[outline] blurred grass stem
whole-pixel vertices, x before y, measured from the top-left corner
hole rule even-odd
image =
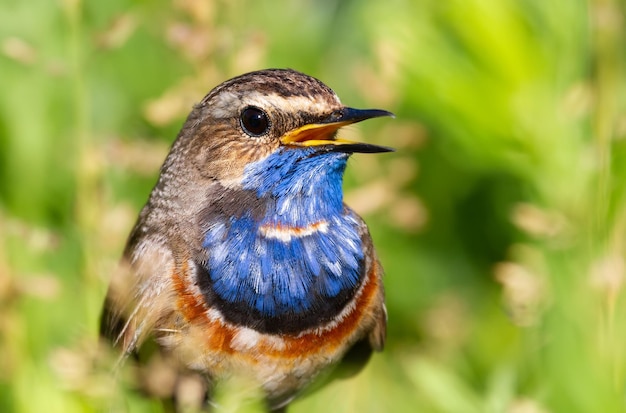
[[[83,0],[65,0],[63,4],[69,26],[68,49],[69,49],[72,84],[74,131],[76,153],[69,155],[74,157],[74,163],[76,182],[75,209],[78,234],[82,248],[82,287],[87,291],[96,291],[100,285],[97,270],[97,252],[96,239],[98,232],[98,217],[101,216],[98,186],[100,172],[96,152],[93,147],[92,136],[90,128],[90,111],[85,70],[86,59],[83,44],[85,37],[83,30]],[[89,319],[98,319],[97,315],[91,313]],[[93,305],[85,305],[86,310],[97,307]]]
[[[620,12],[618,3],[614,0],[592,0],[589,4],[590,9],[593,50],[594,89],[596,102],[593,117],[593,133],[595,141],[597,173],[597,182],[594,206],[592,240],[596,245],[592,246],[592,251],[604,251],[620,254],[623,225],[611,225],[610,214],[611,205],[617,200],[612,199],[612,145],[615,139],[615,127],[617,123],[618,107],[618,96],[615,85],[621,83],[620,75],[623,70],[622,56],[626,46],[623,40],[623,16]],[[604,327],[604,344],[609,360],[622,359],[621,344],[617,342],[615,331],[616,307],[621,289],[608,287],[606,291],[606,300],[601,323]],[[616,391],[623,383],[621,363],[611,363]],[[617,215],[616,220],[624,221]],[[621,231],[617,235],[614,231]]]

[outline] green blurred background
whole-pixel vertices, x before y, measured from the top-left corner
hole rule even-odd
[[[159,1],[1,0],[0,5],[0,412],[92,412],[110,409],[111,400],[122,399],[111,411],[160,412],[161,405],[111,384],[96,348],[99,312],[106,286],[135,218],[156,179],[159,167],[192,104],[219,82],[246,71],[269,67],[292,67],[324,80],[350,106],[386,108],[398,118],[367,122],[344,132],[347,138],[359,138],[398,148],[393,155],[352,157],[346,176],[346,200],[367,219],[386,272],[389,319],[388,345],[356,379],[338,381],[292,405],[291,412],[500,412],[517,413],[626,411],[626,304],[624,295],[626,223],[626,45],[624,3],[613,0],[505,0],[217,1],[187,0]],[[242,400],[224,395],[224,404],[234,409]]]

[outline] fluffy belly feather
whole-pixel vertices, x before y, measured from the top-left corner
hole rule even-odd
[[[349,304],[330,322],[318,328],[306,330],[298,334],[268,334],[258,332],[251,328],[234,325],[226,321],[216,309],[206,307],[202,295],[188,278],[193,272],[187,264],[172,273],[172,284],[177,297],[176,309],[170,318],[164,319],[156,329],[158,342],[169,350],[186,368],[206,374],[212,380],[239,374],[250,377],[264,389],[270,399],[285,399],[298,392],[323,371],[338,361],[352,345],[370,331],[375,320],[377,309],[381,308],[382,298],[374,265]]]

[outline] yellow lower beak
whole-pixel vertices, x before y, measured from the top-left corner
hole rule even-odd
[[[333,151],[354,153],[355,152],[373,153],[394,151],[393,149],[386,147],[336,138],[337,131],[343,126],[358,122],[372,118],[386,116],[395,116],[391,113],[383,110],[373,109],[364,110],[349,108],[343,108],[342,110],[336,111],[330,116],[315,123],[308,124],[288,132],[280,138],[282,145],[294,146],[315,147],[322,146]]]

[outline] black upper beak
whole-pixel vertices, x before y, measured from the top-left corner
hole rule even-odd
[[[394,151],[392,148],[360,142],[356,142],[335,138],[337,130],[344,126],[369,119],[388,116],[395,117],[393,113],[384,110],[376,109],[357,109],[345,107],[335,111],[329,116],[314,123],[305,125],[284,135],[281,140],[283,144],[302,146],[316,146],[325,151],[334,152],[357,153],[377,153]]]
[[[395,118],[395,115],[391,112],[379,109],[358,109],[347,107],[342,108],[342,109],[335,111],[320,123],[341,123],[343,125],[355,123],[374,118],[381,117],[390,117]]]

